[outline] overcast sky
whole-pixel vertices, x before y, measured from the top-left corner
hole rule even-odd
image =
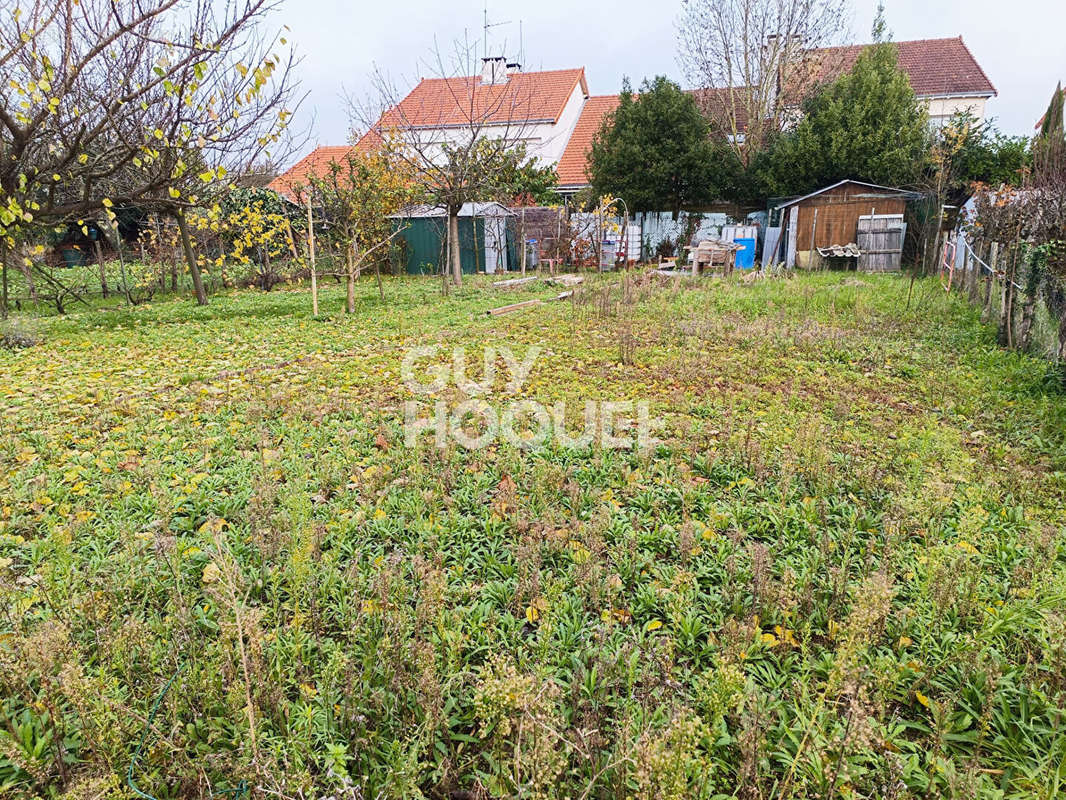
[[[303,59],[298,74],[308,95],[300,114],[311,129],[311,144],[344,144],[351,128],[342,95],[346,92],[365,98],[371,91],[369,75],[376,65],[405,90],[431,71],[418,64],[433,48],[434,36],[444,47],[465,35],[481,40],[484,0],[286,0],[277,20],[287,25]],[[520,19],[526,70],[585,67],[591,94],[616,94],[627,75],[636,87],[643,78],[662,73],[684,84],[677,58],[674,25],[681,0],[488,0],[489,22],[511,22],[490,30],[490,50],[505,50],[509,59],[518,56]],[[1056,82],[1066,79],[1066,2],[1055,0],[886,0],[887,21],[896,40],[962,36],[1000,94],[989,105],[989,113],[1005,133],[1029,135],[1046,107]],[[868,42],[877,0],[855,0],[853,40]]]

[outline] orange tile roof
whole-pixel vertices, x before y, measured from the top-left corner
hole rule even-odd
[[[283,174],[274,179],[267,187],[289,200],[297,200],[294,189],[308,185],[312,177],[322,178],[326,176],[328,165],[344,158],[352,148],[347,145],[342,146],[319,146]]]
[[[592,141],[602,125],[605,117],[616,109],[619,103],[619,95],[588,97],[578,121],[556,168],[560,187],[584,186],[590,184],[587,168],[587,160]]]
[[[519,72],[508,76],[506,81],[494,84],[483,83],[480,75],[441,79],[424,79],[394,108],[384,114],[379,122],[379,127],[426,127],[430,128],[468,125],[473,122],[482,124],[541,121],[555,123],[576,86],[580,85],[587,95],[584,68],[536,72]]]
[[[587,86],[584,68],[511,74],[506,81],[495,84],[483,84],[480,75],[443,79],[423,79],[397,107],[385,112],[375,126],[358,139],[354,147],[360,150],[372,149],[381,143],[381,132],[389,128],[462,126],[471,124],[556,122],[574,90],[578,85],[587,96]],[[294,199],[293,187],[307,184],[312,176],[323,177],[328,163],[344,158],[351,146],[324,146],[317,148],[282,175],[270,183],[268,187],[289,199]]]

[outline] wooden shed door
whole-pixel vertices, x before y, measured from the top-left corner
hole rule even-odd
[[[858,218],[857,243],[863,254],[859,260],[858,268],[863,271],[877,272],[900,271],[905,229],[902,215],[885,215],[883,216],[865,216]]]

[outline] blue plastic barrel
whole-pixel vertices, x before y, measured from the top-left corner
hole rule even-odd
[[[734,243],[745,248],[738,251],[736,255],[736,268],[741,269],[753,269],[755,265],[756,238],[737,238]]]

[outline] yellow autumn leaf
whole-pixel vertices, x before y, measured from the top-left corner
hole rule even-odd
[[[535,623],[539,619],[540,613],[538,609],[535,606],[531,605],[526,608],[525,616],[527,620],[530,624]]]
[[[210,562],[204,567],[202,575],[202,582],[205,584],[210,584],[218,581],[221,577],[221,570],[214,561]]]
[[[213,517],[203,523],[198,530],[198,532],[203,533],[207,532],[212,533],[217,533],[222,531],[227,524],[227,522],[224,518]]]
[[[645,624],[644,629],[647,632],[651,632],[659,629],[663,627],[663,622],[657,619],[653,619]]]
[[[930,706],[929,698],[916,689],[915,694],[916,698],[920,704],[927,708],[931,707]]]

